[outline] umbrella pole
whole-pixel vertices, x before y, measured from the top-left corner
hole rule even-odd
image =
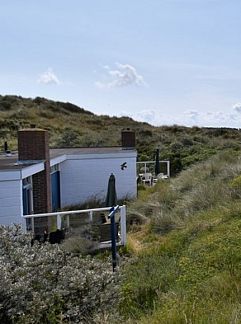
[[[117,265],[117,256],[116,239],[116,233],[115,218],[115,214],[116,212],[119,208],[118,204],[116,207],[112,207],[110,211],[109,217],[111,221],[111,233],[112,257],[112,262],[113,272],[115,272],[115,269]]]
[[[112,262],[113,272],[114,272],[117,265],[116,254],[116,236],[115,229],[116,231],[115,226],[115,218],[113,215],[111,218],[111,232],[112,248]]]

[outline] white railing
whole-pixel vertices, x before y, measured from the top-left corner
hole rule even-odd
[[[70,218],[69,220],[70,215],[81,214],[86,214],[86,212],[89,216],[89,223],[93,223],[93,214],[96,212],[107,212],[109,213],[111,208],[109,207],[105,207],[103,208],[87,209],[83,210],[79,210],[65,211],[59,212],[43,213],[39,214],[23,215],[22,217],[25,219],[31,219],[31,226],[33,233],[34,231],[34,221],[36,218],[45,217],[51,218],[52,217],[56,217],[57,229],[62,229],[63,217],[65,217],[66,223],[66,228],[70,228]],[[118,211],[120,214],[120,245],[125,245],[127,240],[126,233],[126,205],[121,205],[123,206],[119,206],[119,210]]]
[[[150,171],[154,172],[156,161],[139,161],[141,162],[137,162],[137,170],[138,174],[141,173],[146,173]],[[162,160],[158,162],[161,164],[166,164],[166,174],[163,175],[169,178],[170,176],[170,161],[168,160]],[[140,172],[140,169],[143,169],[143,172]],[[150,168],[154,170],[149,170]]]

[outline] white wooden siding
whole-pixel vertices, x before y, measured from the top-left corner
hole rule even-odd
[[[5,225],[10,225],[14,223],[20,224],[22,221],[21,214],[22,216],[22,181],[20,180],[12,180],[8,181],[0,181],[0,224]]]
[[[122,152],[121,154],[113,154],[93,156],[86,157],[78,156],[69,156],[67,160],[60,164],[61,201],[61,207],[68,205],[81,203],[87,200],[95,197],[104,201],[106,195],[109,177],[112,172],[115,176],[116,180],[116,190],[118,199],[126,197],[136,197],[137,192],[136,177],[136,154],[135,152],[131,154],[127,152],[126,153]],[[127,168],[121,171],[121,164],[127,161]]]
[[[104,201],[106,196],[109,176],[113,173],[116,179],[116,189],[118,199],[129,197],[136,197],[137,192],[136,177],[136,152],[127,150],[115,153],[95,154],[65,155],[51,160],[51,166],[59,162],[60,172],[60,181],[61,203],[62,207],[73,204],[83,203],[87,200],[95,197]],[[44,163],[39,163],[34,166],[25,167],[21,170],[5,171],[0,171],[0,224],[5,225],[10,225],[14,223],[23,223],[23,219],[21,216],[23,213],[22,190],[22,179],[26,177],[41,171],[44,167]],[[121,166],[125,161],[128,167],[121,171]]]

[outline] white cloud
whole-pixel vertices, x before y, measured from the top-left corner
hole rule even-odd
[[[153,110],[144,110],[134,113],[129,113],[125,112],[124,115],[132,118],[138,121],[147,122],[151,124],[156,126],[167,125],[171,125],[175,124],[188,126],[211,127],[230,127],[239,128],[241,124],[241,104],[239,113],[232,113],[220,111],[213,111],[199,112],[195,110],[185,111],[182,113],[172,115],[160,110],[161,109]]]
[[[102,89],[108,89],[121,87],[130,86],[128,85],[146,86],[146,84],[143,78],[144,77],[137,73],[136,68],[129,64],[124,64],[116,63],[117,68],[112,70],[110,68],[107,64],[104,68],[107,72],[106,81],[100,81],[95,83],[97,87],[101,88]]]
[[[148,123],[156,126],[165,125],[175,124],[176,123],[175,118],[174,118],[171,116],[162,114],[160,111],[156,110],[150,110],[146,109],[148,110],[143,110],[135,113],[131,113],[125,112],[120,113],[120,116],[128,116],[132,118],[137,121],[143,122],[147,122]]]
[[[56,85],[60,84],[60,82],[58,78],[51,68],[47,68],[49,69],[43,73],[39,76],[38,83],[44,84],[48,85],[46,84],[58,84]]]
[[[145,122],[149,123],[153,125],[157,125],[159,123],[163,120],[162,115],[161,116],[160,112],[153,110],[144,110],[137,113],[136,112],[135,118],[136,120]]]
[[[195,110],[191,110],[189,111],[185,111],[184,114],[186,117],[194,122],[197,122],[200,114],[199,113],[199,112]]]
[[[238,113],[241,113],[241,103],[237,103],[233,106],[233,110]]]

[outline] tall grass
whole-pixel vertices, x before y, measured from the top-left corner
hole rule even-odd
[[[145,246],[145,242],[149,240],[148,248],[139,251],[134,261],[126,266],[122,289],[122,295],[120,305],[120,312],[127,320],[148,323],[241,323],[241,270],[240,266],[241,258],[240,248],[241,244],[241,203],[240,199],[241,189],[241,160],[233,150],[221,153],[209,160],[183,172],[180,176],[166,183],[161,182],[153,189],[147,193],[148,199],[136,202],[134,206],[149,219],[144,235],[139,238],[139,243]]]

